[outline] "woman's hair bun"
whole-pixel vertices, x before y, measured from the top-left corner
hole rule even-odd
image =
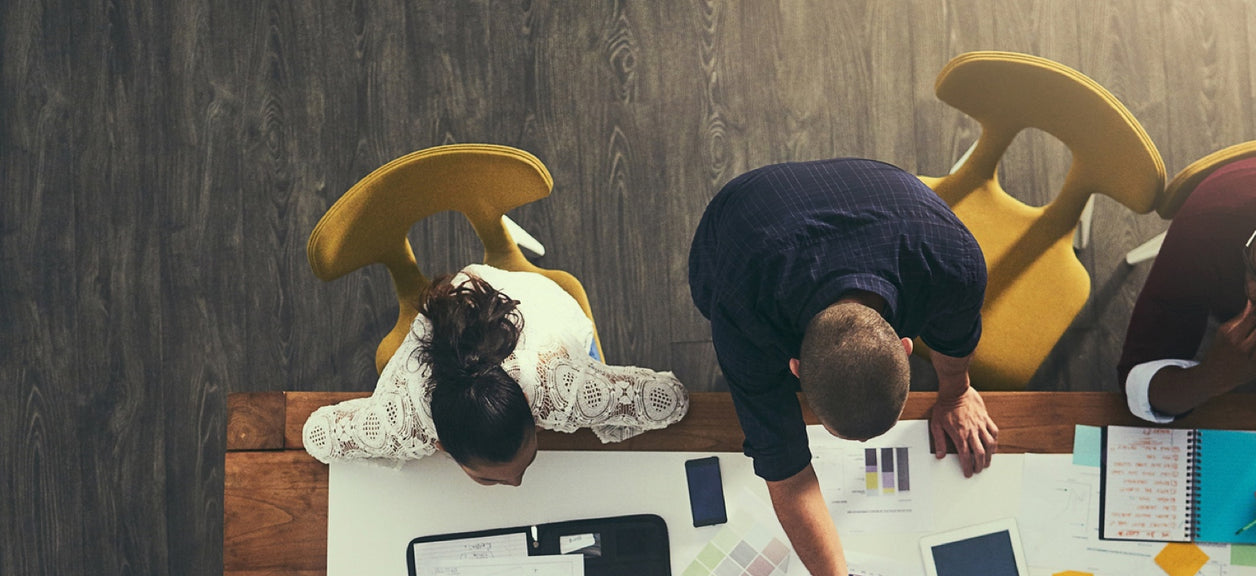
[[[455,287],[448,276],[438,279],[430,288],[420,311],[432,322],[431,337],[425,349],[426,359],[433,372],[455,381],[472,380],[497,367],[515,350],[522,327],[522,319],[517,308],[519,302],[498,291],[482,279],[474,276]]]

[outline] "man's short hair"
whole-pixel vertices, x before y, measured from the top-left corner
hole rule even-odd
[[[886,320],[874,309],[858,303],[843,302],[830,306],[815,316],[808,324],[802,342],[799,361],[799,377],[801,389],[814,413],[829,429],[844,438],[862,440],[875,437],[888,431],[896,422],[904,406],[910,384],[910,368],[901,340]]]

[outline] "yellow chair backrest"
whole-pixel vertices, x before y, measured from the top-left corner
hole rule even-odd
[[[1178,210],[1197,186],[1219,168],[1232,162],[1256,156],[1256,141],[1248,141],[1219,150],[1199,159],[1177,173],[1166,188],[1163,200],[1157,208],[1157,212],[1163,219],[1172,219]]]
[[[1043,58],[1007,52],[973,52],[956,57],[941,71],[934,86],[938,98],[980,122],[982,132],[973,152],[955,172],[942,178],[920,177],[944,199],[976,237],[988,264],[988,282],[983,311],[984,332],[969,371],[975,386],[985,389],[1019,389],[1025,386],[1088,299],[1091,279],[1071,248],[1071,238],[1090,194],[1106,194],[1139,214],[1156,208],[1166,180],[1163,163],[1155,146],[1132,114],[1109,92],[1089,78],[1065,66]],[[1072,164],[1062,189],[1049,205],[1030,207],[1007,194],[997,181],[997,164],[1018,133],[1027,128],[1037,128],[1059,139],[1072,152]]]
[[[407,234],[414,223],[439,212],[456,211],[465,215],[485,247],[484,263],[500,269],[537,272],[555,281],[578,301],[591,320],[592,316],[584,288],[573,276],[563,271],[539,269],[526,259],[501,221],[507,211],[550,195],[553,179],[541,161],[528,152],[504,146],[484,144],[456,144],[425,149],[402,156],[373,171],[347,191],[318,222],[307,243],[307,255],[311,268],[321,280],[330,281],[359,268],[376,263],[384,264],[390,272],[399,302],[398,322],[377,347],[375,359],[377,371],[381,371],[403,340],[418,311],[422,296],[430,282],[417,265]],[[595,340],[600,354],[601,346],[595,331]]]

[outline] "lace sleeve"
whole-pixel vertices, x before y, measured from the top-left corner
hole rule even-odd
[[[310,416],[303,428],[303,442],[306,450],[317,459],[324,462],[365,459],[406,460],[421,458],[435,452],[435,438],[425,432],[415,416],[418,407],[412,405],[409,395],[399,390],[377,390],[376,394],[367,398],[359,398],[320,408]]]
[[[525,391],[533,387],[533,412],[539,426],[556,431],[571,432],[588,426],[602,442],[620,442],[648,430],[664,428],[680,420],[687,412],[689,405],[688,391],[671,372],[657,372],[644,368],[628,366],[609,366],[593,360],[584,354],[573,355],[564,349],[552,349],[538,355],[535,366],[528,366],[525,371],[537,378],[533,386],[525,386]]]
[[[347,460],[374,459],[397,461],[422,458],[435,452],[436,435],[431,425],[429,368],[419,361],[418,341],[426,329],[425,319],[419,318],[407,338],[381,374],[374,393],[371,397],[354,399],[316,409],[303,426],[303,441],[305,449],[318,460],[325,463]]]

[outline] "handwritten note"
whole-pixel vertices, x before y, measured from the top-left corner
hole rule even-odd
[[[1187,430],[1156,429],[1110,426],[1108,432],[1104,496],[1105,502],[1104,525],[1105,537],[1111,539],[1182,541],[1190,541],[1190,446],[1191,432]]]
[[[431,576],[440,573],[435,571],[437,566],[450,562],[470,561],[496,559],[518,559],[527,557],[527,537],[523,532],[502,535],[414,544],[413,549],[418,576]]]

